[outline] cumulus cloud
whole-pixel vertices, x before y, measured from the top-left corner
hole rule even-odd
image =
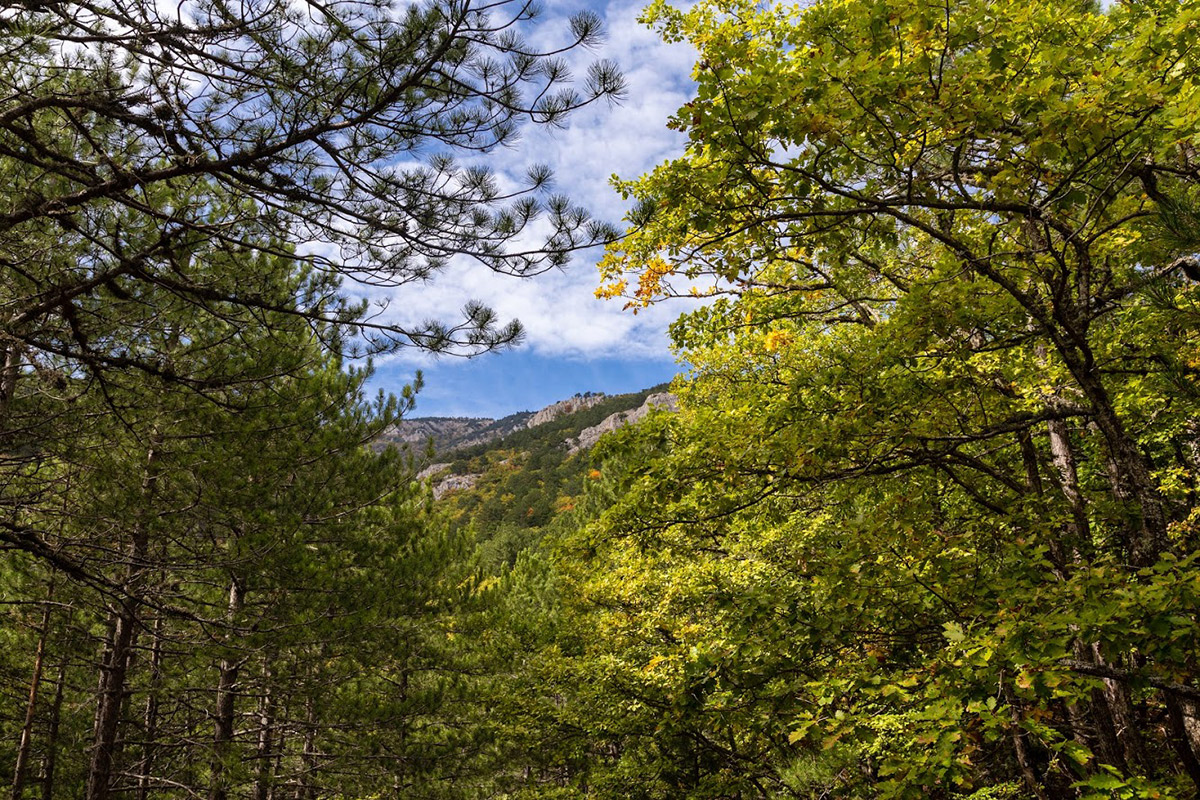
[[[683,151],[683,138],[665,127],[666,120],[690,98],[694,51],[685,44],[663,44],[655,34],[637,22],[644,0],[617,0],[592,8],[605,19],[605,42],[591,51],[571,51],[569,58],[576,81],[584,80],[589,62],[601,58],[617,61],[626,76],[628,90],[625,100],[615,107],[601,101],[572,115],[561,129],[529,131],[511,148],[489,155],[490,165],[515,185],[533,164],[547,164],[556,173],[553,188],[592,211],[595,216],[618,224],[627,206],[609,184],[611,175],[634,178]],[[593,296],[599,278],[594,264],[602,253],[597,250],[579,253],[568,267],[525,280],[499,275],[466,260],[454,262],[428,284],[405,287],[392,293],[376,291],[373,298],[388,304],[380,320],[411,325],[432,317],[451,321],[467,300],[479,299],[495,309],[503,320],[520,319],[526,330],[525,346],[540,355],[572,358],[661,357],[667,353],[666,326],[682,310],[679,306],[647,309],[636,316],[622,309],[620,301],[600,301]],[[563,36],[569,14],[588,7],[582,2],[553,2],[533,33],[538,37]],[[392,358],[408,361],[422,361],[420,354],[403,354]]]

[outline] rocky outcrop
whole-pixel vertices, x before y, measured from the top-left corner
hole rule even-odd
[[[436,463],[428,466],[420,471],[416,476],[418,480],[429,481],[433,484],[432,492],[435,500],[440,500],[449,493],[474,487],[481,475],[477,474],[455,475],[443,475],[452,465],[448,463]]]
[[[469,474],[465,475],[451,475],[444,478],[437,482],[433,488],[433,495],[435,500],[439,500],[449,493],[460,490],[469,489],[473,487],[481,476],[478,474]]]
[[[416,476],[418,480],[424,480],[435,476],[445,471],[450,468],[451,464],[447,463],[433,463],[421,470]]]
[[[402,420],[383,434],[373,445],[379,449],[390,446],[405,447],[417,453],[432,442],[435,455],[449,453],[466,448],[499,440],[519,431],[548,423],[567,415],[588,409],[612,398],[605,394],[588,392],[549,405],[536,412],[523,412],[500,419],[431,417]],[[659,393],[649,396],[642,407],[613,414],[597,425],[582,431],[579,436],[566,442],[572,453],[591,446],[602,434],[642,418],[653,406],[662,406],[675,410],[675,397],[667,393]],[[438,471],[436,463],[422,470],[421,477],[428,477]]]
[[[530,428],[550,422],[562,416],[589,408],[606,400],[607,396],[602,393],[589,393],[585,394],[577,394],[570,398],[552,404],[533,414],[528,421],[525,427]]]
[[[657,393],[647,397],[643,404],[637,408],[612,414],[596,425],[582,430],[578,436],[567,441],[568,450],[571,454],[593,447],[603,435],[635,422],[643,418],[654,408],[662,408],[672,412],[677,410],[678,404],[676,396],[669,393]]]

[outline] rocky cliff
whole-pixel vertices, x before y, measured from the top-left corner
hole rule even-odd
[[[552,421],[562,416],[590,408],[606,400],[607,396],[602,393],[587,393],[575,395],[571,398],[554,403],[538,411],[532,415],[526,424],[526,428],[532,428]]]
[[[431,440],[436,454],[442,454],[500,440],[518,431],[540,426],[567,415],[590,408],[608,399],[603,393],[587,392],[554,403],[535,412],[522,412],[499,419],[483,418],[420,417],[402,420],[378,438],[376,447],[397,446],[406,447],[420,453]]]
[[[567,441],[568,452],[572,454],[593,447],[604,434],[636,422],[644,417],[654,408],[663,408],[670,411],[677,411],[678,403],[675,395],[663,392],[649,395],[640,407],[611,414],[598,424],[582,430],[578,436]]]
[[[383,433],[376,442],[376,447],[405,446],[420,452],[431,440],[436,453],[445,453],[454,450],[492,442],[525,428],[533,414],[529,412],[521,412],[498,420],[489,418],[475,418],[425,417],[405,419]]]

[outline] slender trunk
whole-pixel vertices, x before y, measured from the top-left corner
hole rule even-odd
[[[12,787],[12,800],[20,800],[24,786],[25,772],[32,745],[32,732],[40,683],[42,676],[46,644],[49,632],[52,608],[51,604],[54,592],[54,579],[52,575],[48,588],[46,603],[42,618],[36,650],[24,722],[19,741]]]
[[[144,741],[138,769],[138,800],[147,800],[155,755],[157,732],[159,700],[158,694],[162,678],[162,617],[158,616],[154,620],[150,667],[151,671],[150,684],[143,715]]]
[[[305,699],[305,724],[302,754],[302,775],[299,800],[313,800],[316,796],[316,789],[314,780],[316,769],[316,758],[315,737],[316,731],[314,703],[311,692],[311,687],[307,687],[309,690]]]
[[[1127,531],[1127,546],[1133,565],[1141,567],[1153,564],[1168,546],[1166,506],[1151,473],[1151,466],[1134,439],[1129,436],[1113,406],[1099,374],[1090,356],[1081,361],[1077,353],[1065,361],[1091,406],[1093,421],[1105,440],[1113,494],[1119,500],[1134,507],[1138,519],[1130,521]]]
[[[64,653],[63,657],[59,664],[56,678],[54,698],[50,709],[45,752],[43,756],[42,771],[42,800],[52,800],[54,792],[54,780],[59,740],[59,734],[61,714],[68,662],[68,655]],[[70,614],[68,610],[68,625],[70,620]]]
[[[1086,510],[1086,504],[1079,486],[1076,456],[1070,440],[1069,430],[1065,421],[1055,419],[1047,422],[1052,459],[1058,474],[1056,481],[1063,495],[1070,505],[1072,518],[1068,526],[1070,541],[1065,552],[1059,552],[1057,556],[1065,564],[1077,557],[1081,547],[1085,547],[1090,540],[1090,526]]]
[[[1026,475],[1026,487],[1035,495],[1042,495],[1044,491],[1039,469],[1037,453],[1031,433],[1027,430],[1017,434],[1023,465]]]
[[[1009,707],[1011,724],[1010,733],[1014,754],[1017,760],[1023,781],[1030,794],[1040,800],[1048,800],[1045,788],[1033,768],[1021,725],[1021,718],[1018,702],[1007,688],[1007,684],[1002,674],[1000,684],[1005,702]]]
[[[1071,520],[1067,525],[1067,542],[1052,540],[1050,544],[1051,556],[1064,574],[1069,571],[1070,563],[1080,558],[1081,550],[1089,549],[1091,535],[1085,500],[1079,486],[1077,462],[1067,423],[1064,419],[1049,419],[1047,423],[1051,456],[1054,467],[1049,476],[1068,502],[1071,512]],[[1066,405],[1057,392],[1048,398],[1047,406],[1050,410],[1063,411]],[[1045,345],[1037,345],[1038,360],[1045,365],[1049,359]],[[1028,471],[1029,454],[1025,456]]]
[[[271,791],[272,777],[272,743],[274,732],[274,698],[270,681],[272,676],[269,660],[264,662],[262,674],[263,686],[258,707],[258,734],[255,754],[256,766],[256,774],[252,796],[253,800],[269,800]]]
[[[274,750],[275,754],[274,760],[273,775],[278,776],[283,775],[284,763],[284,757],[288,743],[285,727],[281,726]],[[276,784],[273,782],[268,785],[267,795],[268,800],[273,800],[276,795]]]
[[[15,393],[17,381],[20,369],[21,347],[18,342],[9,340],[0,349],[2,356],[0,366],[0,441],[7,430],[8,416]]]
[[[1198,704],[1192,700],[1180,698],[1181,714],[1185,735],[1194,753],[1200,754],[1200,720],[1197,716]]]
[[[86,793],[87,800],[105,800],[109,795],[111,780],[116,766],[118,747],[118,732],[122,708],[126,693],[126,678],[134,642],[134,632],[138,622],[133,601],[125,600],[116,614],[113,638],[110,643],[108,660],[102,667],[102,671],[91,758]]]
[[[209,794],[210,800],[228,800],[228,779],[226,763],[234,736],[235,708],[238,675],[243,660],[233,658],[227,654],[220,664],[214,714],[214,742],[211,766],[212,774]],[[225,639],[226,647],[233,647],[233,628],[243,603],[243,586],[235,576],[230,583],[228,602],[228,629]]]
[[[1024,733],[1019,724],[1014,706],[1013,713],[1013,725],[1011,729],[1011,736],[1015,752],[1022,777],[1028,791],[1039,800],[1047,800],[1047,796],[1031,764],[1024,739]]]
[[[1185,770],[1191,779],[1197,791],[1197,796],[1200,796],[1200,761],[1192,747],[1185,720],[1183,704],[1177,696],[1169,693],[1164,697],[1168,713],[1168,737]]]
[[[142,591],[141,580],[145,573],[150,533],[145,523],[139,519],[133,526],[125,588],[128,596],[121,599],[115,612],[106,660],[101,669],[91,757],[86,787],[86,800],[108,800],[119,746],[118,733],[122,709],[127,692],[126,680],[139,620],[137,595]],[[142,498],[148,506],[157,486],[157,469],[161,439],[156,431],[152,436],[142,483]]]
[[[1090,694],[1090,715],[1094,723],[1091,727],[1097,739],[1098,750],[1107,763],[1123,768],[1144,769],[1148,763],[1130,697],[1126,688],[1114,681],[1106,681],[1103,689],[1093,689]],[[1051,420],[1048,424],[1052,457],[1057,471],[1060,490],[1070,504],[1073,519],[1069,524],[1072,538],[1076,546],[1071,553],[1063,553],[1059,556],[1064,562],[1069,558],[1076,561],[1081,559],[1078,547],[1084,546],[1091,539],[1085,500],[1079,487],[1076,457],[1065,421]],[[1105,664],[1105,660],[1097,644],[1076,643],[1074,649],[1077,657],[1089,663]],[[1072,727],[1078,727],[1078,720],[1072,720]]]
[[[1125,757],[1125,750],[1118,736],[1118,729],[1110,699],[1104,689],[1097,687],[1090,690],[1088,708],[1095,740],[1094,749],[1102,763],[1106,763],[1118,768],[1124,773],[1128,772],[1129,765]],[[1095,663],[1097,653],[1093,648],[1077,638],[1073,643],[1073,651],[1076,658],[1086,663]]]
[[[1126,549],[1133,564],[1140,568],[1155,562],[1168,545],[1166,504],[1153,477],[1149,460],[1126,430],[1107,390],[1088,337],[1090,297],[1075,304],[1056,298],[1052,312],[1054,324],[1042,320],[1043,328],[1089,406],[1090,416],[1103,437],[1112,469],[1112,487],[1115,497],[1125,502],[1133,518],[1126,521],[1124,533]],[[1090,258],[1085,251],[1079,250],[1080,291],[1084,290],[1088,282],[1084,277],[1090,269]]]
[[[1076,351],[1060,347],[1059,351],[1091,407],[1092,425],[1104,439],[1109,482],[1113,497],[1127,507],[1136,508],[1138,520],[1129,520],[1122,526],[1124,550],[1136,567],[1154,563],[1167,546],[1167,522],[1165,504],[1152,478],[1149,461],[1125,430],[1087,348],[1082,346]],[[1134,707],[1127,687],[1115,681],[1106,680],[1103,687],[1091,690],[1091,713],[1102,759],[1123,769],[1147,770],[1151,762],[1147,757]],[[1085,502],[1079,487],[1076,461],[1065,422],[1051,419],[1048,423],[1054,462],[1059,474],[1059,485],[1071,508],[1073,533],[1078,546],[1089,547],[1091,536]],[[1075,645],[1076,656],[1102,666],[1106,661],[1098,643],[1085,644],[1077,641]]]
[[[1126,684],[1110,679],[1104,679],[1104,696],[1109,708],[1124,757],[1131,766],[1143,772],[1148,771],[1151,763],[1146,754],[1132,701]],[[1102,666],[1107,664],[1099,643],[1093,643],[1091,647],[1095,663]]]

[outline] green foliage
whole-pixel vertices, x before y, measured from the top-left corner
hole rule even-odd
[[[4,538],[0,575],[5,650],[0,670],[8,679],[0,713],[0,762],[10,767],[22,758],[23,796],[45,789],[53,797],[106,797],[126,772],[143,776],[147,791],[163,789],[221,797],[262,793],[272,786],[325,786],[326,796],[361,797],[392,789],[397,764],[430,781],[452,769],[468,746],[441,715],[463,689],[453,676],[457,655],[444,636],[451,610],[473,607],[464,538],[430,522],[405,460],[394,451],[376,453],[363,447],[411,405],[411,395],[367,401],[361,390],[369,370],[347,368],[322,345],[341,333],[296,311],[313,297],[337,304],[337,281],[279,257],[270,259],[202,245],[195,252],[213,285],[237,283],[278,308],[268,311],[215,300],[202,306],[169,291],[140,288],[124,297],[82,297],[78,337],[159,365],[154,372],[93,362],[73,371],[68,360],[35,359],[15,372],[2,413]]]
[[[0,27],[0,332],[0,763],[15,798],[148,796],[291,797],[462,796],[452,780],[480,747],[459,714],[474,653],[453,641],[455,615],[474,614],[489,596],[463,535],[429,516],[426,499],[402,457],[364,449],[411,407],[416,385],[369,403],[362,392],[371,368],[343,365],[341,354],[415,348],[472,355],[517,342],[522,330],[471,301],[458,321],[387,326],[342,292],[341,277],[396,289],[426,281],[453,253],[504,274],[527,275],[566,263],[573,250],[612,239],[615,231],[547,189],[551,175],[541,166],[502,192],[476,156],[504,144],[525,124],[558,124],[574,109],[623,90],[614,65],[597,62],[573,89],[560,57],[601,34],[596,14],[574,14],[561,40],[542,52],[525,38],[535,10],[523,3],[322,4],[189,2],[173,7],[103,0],[6,7]],[[547,502],[532,498],[533,517],[549,518]]]
[[[8,326],[5,358],[36,341],[41,354],[3,372],[3,536],[0,762],[61,760],[54,796],[105,796],[116,775],[170,775],[171,788],[213,798],[287,790],[301,797],[716,798],[1184,798],[1200,788],[1197,736],[1200,584],[1200,291],[1197,243],[1200,4],[1132,1],[1103,10],[1088,2],[826,0],[803,6],[705,0],[683,11],[657,1],[645,17],[665,36],[697,47],[696,96],[671,122],[689,137],[685,154],[618,188],[637,205],[630,234],[609,248],[601,293],[644,305],[679,293],[711,296],[671,330],[691,375],[676,384],[682,407],[606,437],[589,460],[567,455],[563,441],[643,397],[617,399],[454,457],[454,470],[480,479],[431,509],[398,454],[364,449],[405,403],[361,398],[361,380],[322,348],[351,332],[361,310],[337,299],[336,281],[295,267],[266,225],[248,249],[196,235],[174,252],[213,293],[144,280],[101,284]],[[35,275],[75,276],[83,245],[46,219],[25,229]],[[21,746],[23,687],[38,670],[66,699],[35,705],[32,748]],[[213,225],[242,215],[238,199],[212,191]],[[123,237],[145,246],[159,231],[128,212]],[[45,289],[18,281],[3,288],[6,308]],[[267,304],[246,306],[227,296],[248,281]]]
[[[711,303],[677,321],[672,334],[693,374],[677,387],[684,410],[610,442],[595,487],[557,549],[567,607],[584,639],[562,668],[585,677],[560,719],[583,719],[592,740],[617,743],[575,780],[598,797],[818,797],[1191,796],[1200,778],[1195,738],[1181,721],[1197,698],[1196,474],[1200,474],[1193,265],[1186,222],[1196,189],[1196,4],[993,3],[968,0],[941,5],[841,0],[801,7],[706,1],[683,12],[656,2],[646,16],[669,39],[687,39],[699,50],[696,96],[672,121],[690,139],[684,155],[618,188],[639,207],[631,235],[609,248],[601,293],[642,305],[678,294],[711,294]]]

